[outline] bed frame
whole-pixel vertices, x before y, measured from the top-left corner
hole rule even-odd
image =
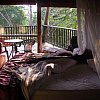
[[[45,89],[47,90],[41,89],[36,91],[32,98],[32,100],[100,100],[100,88],[99,87],[95,89],[91,89],[77,90],[79,89],[75,90],[51,90]]]
[[[36,91],[35,95],[33,96],[32,100],[100,100],[100,89],[96,90],[63,90],[65,91],[61,90],[60,91],[58,90],[54,90],[48,91],[50,90],[43,91],[45,90],[41,91],[43,90],[39,91]]]

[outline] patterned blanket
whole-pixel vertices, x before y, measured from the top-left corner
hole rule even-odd
[[[36,64],[25,64],[25,63],[20,66],[22,67],[20,67],[16,70],[12,70],[12,72],[16,74],[16,75],[19,79],[20,81],[21,79],[21,87],[24,95],[26,99],[26,100],[30,100],[31,97],[34,93],[43,83],[44,81],[45,83],[45,80],[48,76],[49,71],[50,67],[50,65],[48,64],[45,63],[47,62],[41,61]]]

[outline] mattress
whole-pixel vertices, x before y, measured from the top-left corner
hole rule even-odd
[[[41,86],[39,90],[83,90],[96,89],[100,89],[100,80],[96,72],[93,71],[92,68],[89,67],[88,64],[77,64],[73,66],[71,66],[71,67],[67,69],[63,72],[59,74],[53,74],[46,79],[46,80]]]

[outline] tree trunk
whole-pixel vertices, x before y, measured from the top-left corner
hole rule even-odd
[[[29,26],[33,26],[32,17],[32,5],[29,5]]]
[[[49,7],[47,7],[46,12],[44,23],[43,31],[42,38],[42,43],[45,43],[47,34],[48,32],[47,27],[48,23],[49,11]]]

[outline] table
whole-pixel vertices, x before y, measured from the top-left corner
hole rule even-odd
[[[4,40],[4,43],[10,43],[10,44],[12,47],[12,52],[11,50],[12,55],[13,57],[13,54],[14,50],[16,54],[18,52],[17,48],[17,44],[23,42],[23,40],[21,39],[10,39],[8,40]]]

